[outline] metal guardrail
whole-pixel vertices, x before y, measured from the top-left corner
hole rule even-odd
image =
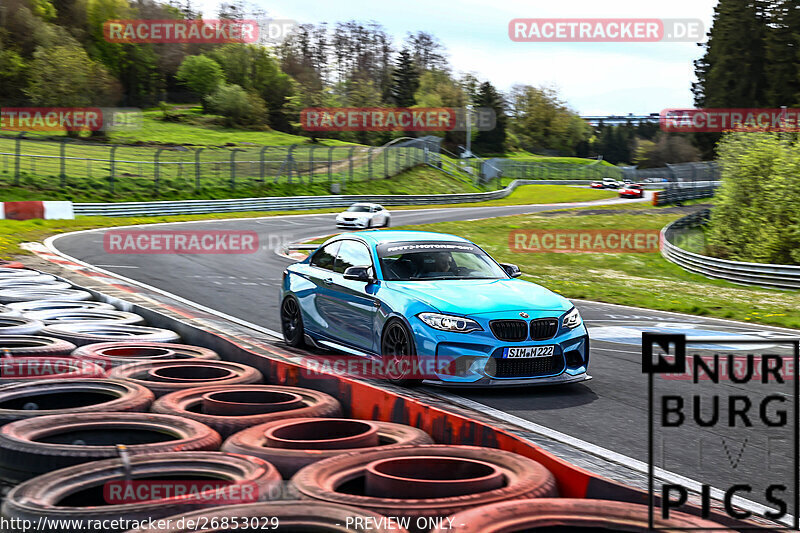
[[[168,201],[100,203],[74,203],[74,211],[76,215],[92,216],[137,216],[195,214],[252,211],[296,210],[347,207],[356,202],[373,202],[388,206],[424,205],[477,202],[503,198],[509,195],[518,186],[528,184],[588,184],[588,180],[515,180],[505,188],[494,191],[471,193],[419,195],[343,195],[276,197],[211,200],[190,200]]]
[[[713,278],[722,279],[737,283],[773,288],[790,289],[800,289],[800,266],[742,262],[719,259],[687,251],[674,244],[675,238],[681,229],[697,227],[707,223],[710,213],[710,209],[704,209],[693,214],[677,220],[663,228],[661,232],[661,240],[662,244],[661,253],[663,257],[687,270]]]
[[[721,182],[698,182],[693,186],[691,183],[684,186],[669,186],[658,193],[653,204],[657,205],[666,205],[688,200],[707,198],[713,197],[717,188],[718,188]]]

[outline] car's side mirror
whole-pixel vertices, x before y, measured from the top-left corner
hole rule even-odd
[[[500,265],[510,277],[515,278],[521,276],[522,273],[517,265],[506,263],[500,263]]]
[[[351,266],[346,269],[343,274],[344,279],[363,282],[367,282],[368,283],[372,281],[371,271],[371,267],[367,266]]]

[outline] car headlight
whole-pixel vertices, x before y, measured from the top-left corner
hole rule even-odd
[[[567,328],[572,329],[576,328],[582,324],[582,318],[577,308],[574,308],[566,314],[563,319],[563,326]]]
[[[453,332],[466,333],[482,329],[480,325],[475,321],[464,317],[425,312],[417,315],[424,323],[433,328],[439,330]]]

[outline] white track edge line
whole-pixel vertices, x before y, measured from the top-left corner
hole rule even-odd
[[[429,393],[458,405],[461,405],[483,413],[513,425],[518,426],[556,441],[644,474],[648,474],[648,464],[639,460],[602,447],[524,419],[468,398],[451,394],[447,392],[434,391]],[[682,485],[696,492],[700,492],[701,482],[673,472],[656,467],[655,476],[665,481]],[[774,510],[759,503],[735,495],[731,501],[738,506],[753,513],[763,515],[767,511]],[[724,491],[711,487],[711,497],[720,500],[724,497]],[[777,522],[790,526],[793,526],[793,516],[787,515]]]
[[[173,299],[207,313],[249,328],[272,337],[279,339],[283,338],[281,333],[227,314],[147,284],[95,266],[66,254],[58,250],[54,245],[54,241],[63,236],[70,235],[70,233],[48,237],[44,242],[45,247],[52,253],[67,260],[74,262],[84,267],[128,283],[137,286]]]

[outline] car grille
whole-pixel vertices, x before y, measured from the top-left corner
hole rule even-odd
[[[518,378],[542,376],[546,376],[559,374],[565,369],[564,355],[558,354],[548,357],[511,359],[497,358],[493,358],[489,359],[485,370],[488,375],[499,378]]]
[[[527,339],[528,335],[528,328],[527,323],[523,320],[495,320],[490,322],[490,327],[492,332],[497,339],[504,341],[523,341]]]
[[[554,337],[558,329],[558,320],[554,318],[546,318],[542,319],[535,319],[530,322],[530,338],[533,340],[546,340]]]

